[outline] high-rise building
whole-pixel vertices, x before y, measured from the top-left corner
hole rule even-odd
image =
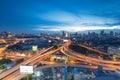
[[[62,34],[63,38],[65,35],[65,31],[63,31]]]
[[[63,37],[69,37],[69,34],[67,32],[63,31],[62,34]]]
[[[8,32],[8,38],[9,38],[13,37],[11,32]]]
[[[113,36],[114,34],[114,32],[112,31],[110,31],[110,36]]]
[[[103,37],[104,33],[104,31],[103,29],[100,33],[100,35],[102,35]]]
[[[8,33],[4,31],[5,32],[1,32],[0,35],[1,38],[7,38],[8,37]]]

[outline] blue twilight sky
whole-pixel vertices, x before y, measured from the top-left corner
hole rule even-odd
[[[31,32],[50,31],[66,31],[73,32],[91,30],[99,30],[116,29],[120,29],[120,0],[0,0],[0,31],[22,32]]]

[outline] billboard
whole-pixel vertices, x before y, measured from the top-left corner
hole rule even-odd
[[[38,46],[32,46],[32,50],[35,51],[39,50],[38,49]]]
[[[25,74],[32,74],[33,72],[33,66],[25,65],[21,65],[20,68],[20,73]]]

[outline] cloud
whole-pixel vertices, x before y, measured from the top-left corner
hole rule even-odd
[[[109,29],[120,29],[119,26],[113,25],[115,26],[110,26],[117,23],[118,23],[118,21],[114,19],[105,17],[102,17],[90,15],[76,14],[75,14],[68,12],[60,11],[56,11],[54,12],[50,12],[46,14],[44,14],[40,16],[39,17],[44,20],[55,22],[59,22],[62,24],[50,26],[48,25],[43,26],[39,26],[34,30],[41,30],[56,31],[63,31],[76,32],[80,31],[93,30]],[[44,28],[41,28],[42,27]]]
[[[50,12],[46,14],[41,15],[39,16],[41,19],[51,21],[64,23],[69,24],[75,24],[79,25],[77,24],[82,25],[88,24],[86,25],[90,24],[88,25],[95,25],[93,24],[98,25],[103,24],[101,25],[108,24],[112,24],[117,22],[119,21],[109,18],[96,16],[90,15],[78,14],[74,14],[69,12],[61,11],[56,11],[54,12]]]
[[[57,22],[68,23],[76,21],[77,18],[78,17],[70,13],[62,11],[56,11],[54,12],[50,12],[46,14],[40,15],[40,18],[44,20],[53,21]]]
[[[48,27],[46,26],[43,27],[47,27],[45,28],[43,28],[39,27],[34,30],[48,31],[63,31],[74,32],[78,32],[90,30],[107,30],[116,29],[120,29],[120,26],[104,27],[100,26],[94,26],[96,27],[90,26],[85,27],[87,26],[50,26],[52,27],[48,26],[51,28],[47,28]]]

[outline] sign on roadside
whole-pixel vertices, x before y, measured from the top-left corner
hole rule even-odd
[[[20,73],[25,74],[32,74],[33,72],[33,66],[25,65],[21,65],[20,68]]]
[[[32,50],[35,51],[39,50],[38,49],[38,46],[32,46]]]

